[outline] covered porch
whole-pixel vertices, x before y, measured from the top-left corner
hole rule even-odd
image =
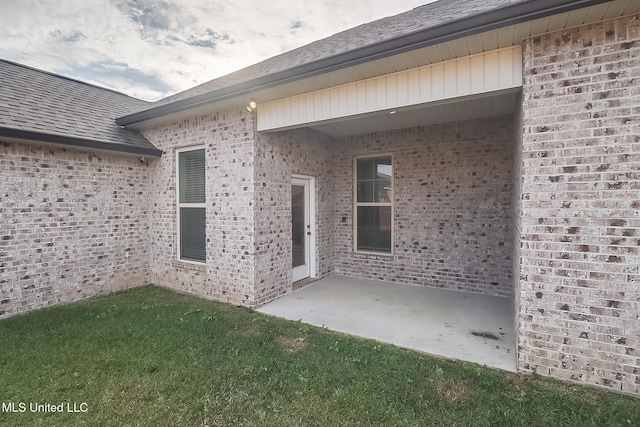
[[[516,371],[516,356],[513,306],[511,298],[470,293],[334,275],[308,285],[259,308],[259,312],[327,328],[336,331],[367,338],[443,357],[473,362],[510,371]]]
[[[478,363],[516,372],[516,345],[514,299],[516,291],[517,231],[519,180],[521,52],[517,45],[461,59],[453,59],[326,89],[320,89],[260,104],[257,116],[258,177],[262,178],[258,233],[265,260],[261,261],[258,305],[271,300],[258,311],[444,357]],[[294,292],[294,282],[307,278],[322,279]],[[283,214],[279,200],[291,210]],[[290,269],[278,275],[275,266]],[[304,249],[305,256],[295,255]]]

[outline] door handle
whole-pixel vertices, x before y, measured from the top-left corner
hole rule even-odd
[[[310,230],[309,232],[308,230],[307,235],[309,235],[310,237],[311,233]]]

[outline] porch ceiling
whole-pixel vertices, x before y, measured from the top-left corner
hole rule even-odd
[[[411,108],[392,110],[397,112],[393,114],[387,111],[374,113],[311,126],[311,128],[328,135],[336,137],[397,129],[408,128],[433,124],[460,121],[487,117],[513,114],[518,108],[520,89],[515,89],[477,96],[456,98],[437,103],[431,103],[425,106]]]

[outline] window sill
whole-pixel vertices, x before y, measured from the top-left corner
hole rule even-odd
[[[388,253],[380,252],[360,251],[356,250],[355,249],[354,254],[358,255],[375,256],[380,256],[389,258],[394,256],[393,252]]]
[[[207,264],[205,263],[193,261],[177,259],[173,261],[174,267],[201,271],[206,271]]]

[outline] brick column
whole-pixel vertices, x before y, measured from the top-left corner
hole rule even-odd
[[[522,154],[523,166],[521,232],[519,368],[557,377],[602,386],[629,393],[640,394],[639,358],[640,326],[638,306],[640,232],[640,25],[638,15],[527,39],[524,44],[523,129]]]

